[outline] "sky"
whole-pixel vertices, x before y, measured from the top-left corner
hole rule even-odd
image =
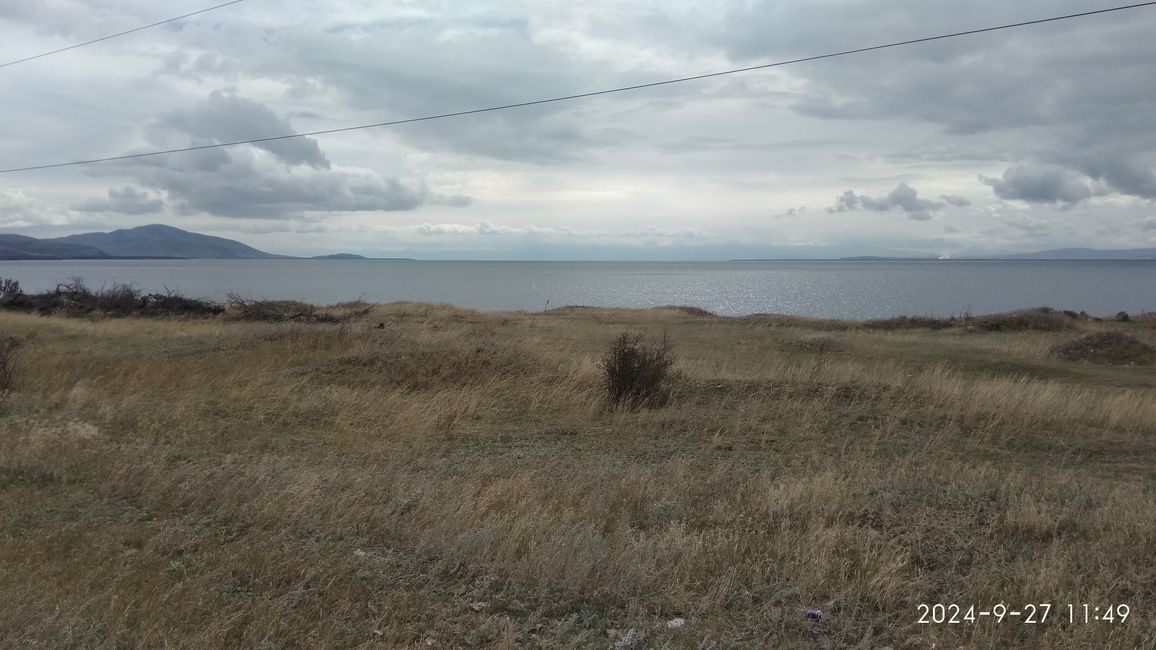
[[[1156,247],[1156,7],[1152,7],[574,101],[399,126],[66,168],[0,174],[0,232],[49,237],[159,223],[235,239],[276,254],[312,255],[348,252],[371,256],[434,259],[723,260],[737,258],[822,258],[855,255],[969,256],[1066,247]],[[333,0],[249,0],[183,21],[0,69],[0,169],[404,119],[631,85],[1123,4],[1083,0],[895,0],[494,2]],[[42,0],[0,3],[0,64],[211,6],[214,0]]]

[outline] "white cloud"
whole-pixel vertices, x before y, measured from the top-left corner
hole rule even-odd
[[[65,225],[73,221],[71,213],[43,203],[28,196],[20,188],[0,187],[0,227],[17,229],[44,226],[52,226]]]

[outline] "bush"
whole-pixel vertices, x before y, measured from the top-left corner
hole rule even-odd
[[[67,282],[58,284],[54,290],[31,294],[22,293],[18,282],[0,277],[0,308],[18,311],[36,311],[44,315],[55,314],[74,317],[96,314],[115,317],[152,316],[157,317],[213,316],[222,312],[225,308],[214,302],[186,297],[170,290],[163,294],[146,294],[128,284],[119,284],[93,291],[86,284],[82,277],[72,277]]]
[[[230,309],[230,315],[238,320],[276,322],[316,322],[326,320],[322,315],[318,314],[314,306],[297,301],[279,300],[253,300],[244,298],[235,293],[228,293],[227,298],[227,303]]]
[[[612,408],[622,406],[629,408],[661,406],[668,401],[670,393],[671,368],[674,362],[672,347],[665,334],[660,342],[649,345],[643,342],[640,334],[624,332],[615,339],[600,361],[600,366],[603,370],[608,400]]]
[[[0,277],[0,304],[6,305],[18,299],[24,295],[18,281],[10,278],[4,278]]]
[[[227,300],[230,316],[238,320],[273,322],[343,323],[367,315],[374,306],[361,300],[336,304],[322,310],[310,304],[291,300],[254,300],[245,298],[235,293],[228,293]]]

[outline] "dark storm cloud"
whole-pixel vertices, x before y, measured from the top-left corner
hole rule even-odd
[[[1156,177],[1150,167],[1138,157],[1114,157],[1109,154],[1069,158],[1069,165],[1094,179],[1105,182],[1120,193],[1156,200]],[[1061,155],[1058,160],[1065,160]]]
[[[979,180],[992,187],[998,198],[1006,200],[1016,200],[1031,203],[1062,205],[1069,207],[1091,198],[1092,192],[1085,180],[1077,174],[1065,168],[1056,165],[1036,164],[1022,164],[1007,168],[1000,179],[983,176]]]
[[[301,139],[198,151],[130,161],[111,168],[115,173],[128,175],[147,188],[163,194],[177,211],[237,218],[274,219],[298,218],[308,212],[409,211],[429,202],[459,206],[469,204],[469,197],[439,195],[420,184],[387,177],[367,169],[333,167],[315,140]],[[292,125],[264,105],[249,99],[215,92],[201,104],[159,117],[146,128],[150,141],[157,145],[227,141],[256,134],[292,132]],[[107,210],[139,215],[129,210],[152,207],[142,193],[127,189],[109,191],[109,201],[84,205],[84,210]]]
[[[139,191],[131,187],[125,187],[121,189],[110,188],[107,193],[107,198],[84,202],[74,207],[75,210],[83,212],[111,212],[128,215],[137,215],[158,213],[166,207],[163,200],[146,192]]]
[[[932,211],[942,208],[944,204],[940,202],[919,198],[917,190],[904,182],[900,182],[890,193],[882,197],[873,197],[866,195],[858,194],[851,190],[846,191],[836,199],[836,204],[826,210],[832,213],[864,210],[879,212],[884,212],[898,208],[907,214],[912,220],[930,220]]]

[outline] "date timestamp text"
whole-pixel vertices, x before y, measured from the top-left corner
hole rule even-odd
[[[999,603],[986,607],[971,605],[945,604],[921,604],[917,606],[920,624],[973,624],[989,619],[995,622],[1016,622],[1024,624],[1040,624],[1057,622],[1073,624],[1114,623],[1124,623],[1132,611],[1127,604],[1094,605],[1085,603],[1075,604],[1031,603],[1018,606]]]

